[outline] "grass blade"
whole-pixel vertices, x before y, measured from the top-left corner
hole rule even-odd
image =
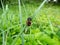
[[[36,9],[33,15],[32,18],[36,16],[36,15],[41,9],[47,0],[44,0],[41,5],[37,8],[37,11]]]

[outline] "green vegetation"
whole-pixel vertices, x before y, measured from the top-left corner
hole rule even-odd
[[[22,25],[21,27],[20,18],[19,9],[17,4],[11,5],[6,5],[6,8],[4,12],[3,12],[1,8],[0,11],[1,9],[0,14],[0,45],[3,45],[1,44],[6,45],[4,44],[9,45],[22,45],[22,41],[24,44],[25,45],[60,45],[60,6],[59,5],[49,4],[45,4],[42,9],[38,12],[36,16],[33,17],[32,24],[30,27],[26,26],[28,27],[23,27],[26,25],[26,21],[28,17],[33,16],[34,13],[37,8],[39,7],[40,3],[34,2],[30,2],[32,3],[25,3],[21,5],[21,9],[22,21]],[[27,33],[21,31],[26,30],[27,30]]]

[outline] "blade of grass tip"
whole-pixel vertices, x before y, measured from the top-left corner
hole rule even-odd
[[[6,5],[6,9],[2,14],[2,18],[6,17],[6,13],[8,12],[8,5]]]
[[[33,15],[32,18],[36,16],[36,15],[41,9],[47,0],[44,0],[41,5],[37,8],[37,11],[36,9]]]
[[[6,12],[8,9],[8,4],[6,4]]]
[[[2,1],[4,0],[1,0],[2,7],[3,9],[3,13],[4,11],[4,6]]]
[[[38,39],[37,42],[41,45],[43,45],[43,43],[41,43]]]

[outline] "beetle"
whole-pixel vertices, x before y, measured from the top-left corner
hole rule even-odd
[[[26,21],[26,26],[31,26],[32,20],[31,16],[30,18],[29,16]],[[25,28],[24,31],[27,35],[28,32],[29,34],[30,32],[29,28]]]
[[[32,18],[30,17],[28,17],[26,23],[27,26],[31,26]]]

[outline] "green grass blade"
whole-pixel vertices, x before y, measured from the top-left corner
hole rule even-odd
[[[3,37],[2,36],[3,40],[2,39],[3,43],[2,45],[6,45],[5,40],[5,31],[2,31]]]
[[[41,9],[47,0],[44,0],[41,5],[37,8],[37,11],[36,9],[33,15],[32,18],[36,16],[36,15]]]
[[[4,6],[2,1],[4,0],[1,0],[2,7],[3,9],[3,13],[4,11]]]

